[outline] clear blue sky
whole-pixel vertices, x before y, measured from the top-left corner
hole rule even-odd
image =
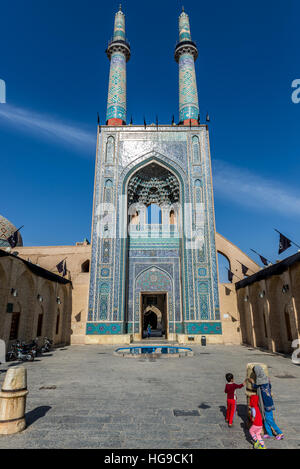
[[[95,154],[96,116],[98,110],[103,124],[105,120],[109,62],[104,51],[112,35],[114,16],[120,3],[95,0],[17,0],[1,4],[0,53],[0,78],[7,82],[7,104],[0,104],[1,203],[0,212],[18,226],[25,225],[22,232],[25,245],[56,245],[71,244],[90,236]],[[218,231],[250,255],[252,247],[273,261],[295,252],[294,248],[278,257],[278,237],[272,228],[277,228],[300,244],[299,140],[300,106],[292,103],[292,81],[300,77],[299,36],[300,0],[254,0],[250,2],[214,0],[208,1],[185,0],[184,5],[190,17],[193,40],[198,44],[199,56],[196,66],[202,122],[208,110],[211,116],[210,133],[215,195],[216,225]],[[178,71],[173,56],[178,33],[178,19],[182,2],[171,0],[145,2],[129,0],[123,2],[126,19],[127,34],[132,50],[132,57],[128,65],[128,120],[133,116],[134,123],[142,123],[144,114],[150,124],[158,114],[160,123],[171,123],[172,115],[178,116]]]

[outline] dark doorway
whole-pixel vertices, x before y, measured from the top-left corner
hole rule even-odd
[[[160,338],[167,338],[167,332],[168,328],[167,321],[167,295],[164,293],[152,293],[146,294],[146,293],[141,295],[141,314],[142,336],[143,339]]]
[[[18,332],[20,320],[20,313],[18,312],[19,313],[14,313],[12,314],[11,325],[9,340],[17,340],[18,338]]]

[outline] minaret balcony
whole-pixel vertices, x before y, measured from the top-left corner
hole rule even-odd
[[[115,52],[119,52],[123,53],[126,57],[126,62],[128,62],[130,58],[131,54],[130,44],[127,41],[119,39],[116,40],[112,39],[109,43],[107,49],[106,48],[106,53],[109,59],[111,59],[111,55]]]
[[[195,62],[198,56],[198,50],[195,42],[191,41],[181,41],[177,43],[175,50],[175,59],[178,64],[179,59],[182,54],[188,53],[194,56],[194,58]]]

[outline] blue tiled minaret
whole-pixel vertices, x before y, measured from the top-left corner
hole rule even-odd
[[[120,7],[119,11],[115,14],[114,33],[113,38],[108,47],[106,53],[111,62],[110,69],[109,84],[107,108],[107,112],[106,119],[107,125],[119,125],[126,124],[126,64],[130,57],[130,47],[126,40],[125,29],[125,16]]]
[[[179,65],[179,120],[182,125],[198,125],[199,108],[197,88],[195,69],[194,63],[198,55],[197,45],[192,41],[190,29],[189,17],[183,10],[179,18],[179,41],[175,50],[175,59]]]

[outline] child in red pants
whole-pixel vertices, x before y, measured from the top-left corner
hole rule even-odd
[[[263,429],[263,422],[261,413],[258,405],[259,401],[259,396],[257,395],[253,395],[250,397],[251,417],[252,425],[249,430],[252,438],[254,442],[254,448],[257,449],[265,449],[263,438],[262,439],[261,433]]]
[[[233,423],[233,420],[236,408],[236,389],[240,389],[241,388],[246,384],[246,379],[242,384],[238,384],[234,383],[234,377],[231,373],[227,373],[225,377],[226,377],[227,383],[225,387],[225,392],[227,395],[227,410],[226,417],[225,421],[228,422],[228,426],[231,427]]]

